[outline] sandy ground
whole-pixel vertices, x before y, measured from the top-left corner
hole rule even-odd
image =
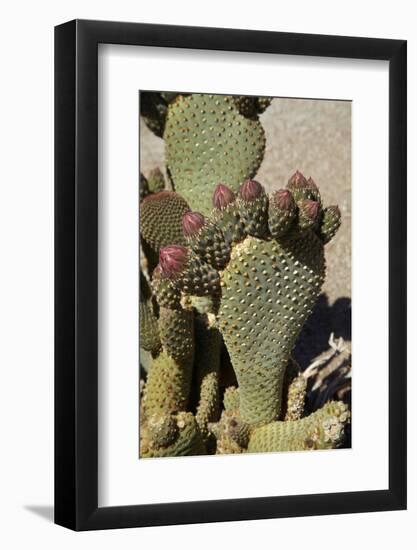
[[[349,341],[351,337],[350,309],[351,305],[351,103],[344,101],[310,100],[276,98],[261,118],[266,134],[266,149],[263,162],[256,177],[269,192],[284,186],[291,175],[298,169],[307,177],[311,176],[319,186],[323,201],[327,205],[338,204],[342,214],[342,225],[335,238],[326,246],[327,275],[321,296],[315,310],[300,336],[295,352],[296,357],[304,368],[316,356],[328,347],[327,342],[331,332]],[[164,167],[164,141],[154,135],[141,123],[140,140],[141,171],[145,173],[156,166]]]

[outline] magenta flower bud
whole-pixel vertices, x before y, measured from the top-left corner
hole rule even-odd
[[[299,171],[297,170],[291,177],[288,182],[289,185],[295,187],[303,187],[306,185],[307,181],[303,174]]]
[[[289,211],[294,207],[295,203],[291,192],[287,189],[281,189],[274,193],[272,197],[274,205],[281,210],[285,211]]]
[[[182,220],[183,228],[183,232],[186,237],[190,237],[196,234],[199,230],[203,226],[205,222],[205,218],[201,213],[197,212],[190,212],[185,213]]]
[[[215,208],[220,209],[224,208],[235,200],[235,194],[230,188],[220,182],[216,187],[213,194],[213,204]]]
[[[314,220],[317,218],[319,211],[320,205],[318,201],[315,201],[307,199],[302,202],[302,203],[301,207],[303,212],[309,219]]]
[[[159,270],[161,275],[166,278],[170,278],[176,276],[182,271],[186,264],[188,259],[188,251],[185,247],[177,245],[170,245],[161,248],[159,254]]]
[[[242,199],[246,201],[252,201],[259,197],[263,193],[263,188],[261,184],[255,180],[248,179],[240,186],[239,193]]]

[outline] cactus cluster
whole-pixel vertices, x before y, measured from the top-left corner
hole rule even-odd
[[[307,417],[303,409],[308,383],[291,357],[296,340],[320,293],[325,276],[324,246],[336,233],[341,221],[339,207],[323,205],[317,184],[297,171],[283,188],[269,195],[258,181],[253,179],[263,158],[265,139],[259,115],[269,104],[270,98],[237,97],[196,94],[180,94],[164,99],[166,108],[159,117],[158,134],[164,137],[167,171],[174,191],[165,190],[165,180],[159,171],[141,177],[140,229],[142,250],[140,309],[140,342],[146,376],[141,401],[140,436],[140,457],[153,457],[321,449],[335,448],[342,444],[350,413],[345,403],[330,400]],[[228,362],[232,365],[236,381],[225,375]]]

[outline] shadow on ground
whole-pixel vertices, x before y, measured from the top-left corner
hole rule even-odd
[[[310,317],[304,326],[297,341],[293,354],[294,357],[303,370],[320,354],[330,348],[328,342],[331,333],[334,333],[335,340],[341,336],[345,341],[351,341],[351,299],[347,297],[342,297],[337,299],[334,304],[330,305],[326,294],[321,294]]]
[[[54,508],[53,506],[43,505],[25,505],[24,508],[28,511],[52,523],[54,520]]]

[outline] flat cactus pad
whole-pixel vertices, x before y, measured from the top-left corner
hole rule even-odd
[[[183,196],[193,209],[198,209],[204,214],[210,213],[212,193],[216,184],[221,180],[235,191],[242,181],[255,175],[262,161],[265,147],[265,135],[257,116],[250,118],[242,115],[232,96],[194,94],[187,96],[179,96],[169,105],[164,134],[167,165],[175,190]]]

